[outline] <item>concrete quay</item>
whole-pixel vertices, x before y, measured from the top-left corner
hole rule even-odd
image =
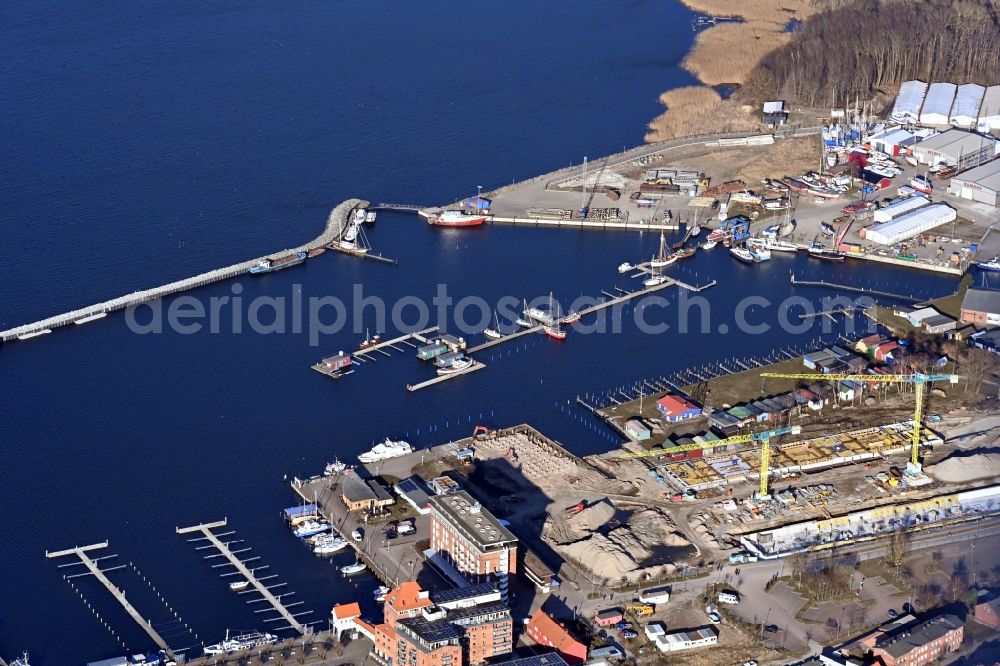
[[[313,240],[300,246],[282,250],[260,257],[149,289],[138,291],[99,303],[6,330],[0,332],[0,341],[5,342],[17,339],[26,339],[48,333],[52,329],[83,320],[98,319],[101,315],[209,284],[245,274],[253,263],[262,259],[274,259],[291,254],[323,247],[340,236],[356,208],[368,206],[368,202],[360,199],[348,199],[335,207],[329,215],[323,232]]]

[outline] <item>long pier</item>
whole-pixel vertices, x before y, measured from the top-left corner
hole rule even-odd
[[[82,564],[86,566],[90,574],[103,584],[109,592],[128,614],[149,636],[157,646],[173,659],[175,655],[167,643],[153,627],[151,623],[141,615],[127,599],[122,589],[112,583],[93,559],[89,556],[88,552],[108,547],[108,541],[81,547],[76,547],[54,552],[46,552],[46,558],[51,559],[72,555],[76,556]]]
[[[297,615],[301,615],[306,613],[294,614],[284,605],[279,597],[273,594],[270,590],[237,556],[212,530],[227,526],[227,519],[215,522],[205,523],[183,528],[176,528],[176,533],[181,535],[201,532],[203,536],[198,539],[207,539],[238,573],[255,588],[255,589],[273,608],[288,623],[289,627],[304,635],[311,633],[311,627],[303,624],[297,619]]]
[[[847,291],[886,297],[913,303],[919,303],[927,300],[927,298],[919,298],[913,295],[904,295],[870,288],[834,283],[823,280],[809,280],[797,279],[793,272],[790,276],[790,281],[792,285],[823,287]]]
[[[100,315],[148,302],[174,294],[245,274],[253,263],[262,259],[276,259],[293,253],[315,249],[325,246],[340,236],[356,208],[368,206],[368,202],[360,199],[350,199],[341,203],[330,212],[323,232],[309,243],[260,257],[153,288],[134,292],[99,303],[0,332],[0,341],[5,342],[19,338],[26,339],[47,333],[52,329],[72,323],[83,323],[87,320],[98,319]]]

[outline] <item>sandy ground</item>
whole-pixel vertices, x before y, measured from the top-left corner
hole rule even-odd
[[[957,482],[970,481],[979,479],[1000,477],[1000,454],[993,453],[992,454],[952,455],[938,463],[927,467],[926,472],[932,477],[944,482]]]

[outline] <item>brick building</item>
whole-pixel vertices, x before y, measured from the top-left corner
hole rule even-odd
[[[539,608],[529,620],[527,627],[527,634],[537,644],[555,649],[569,664],[581,664],[587,660],[587,646],[578,640],[565,628]]]
[[[373,655],[377,661],[388,666],[457,666],[483,664],[487,659],[511,653],[513,647],[513,621],[508,607],[500,601],[499,591],[495,585],[484,584],[460,590],[442,592],[440,604],[415,582],[404,582],[387,594],[383,607],[385,622],[380,624],[369,624],[355,617],[355,627],[374,642]]]
[[[446,559],[464,577],[473,583],[493,581],[497,583],[503,599],[507,600],[508,586],[508,577],[516,572],[517,552],[517,538],[504,526],[465,491],[458,491],[450,494],[430,497],[430,523],[431,529],[430,548]]]
[[[888,666],[924,666],[960,648],[964,638],[964,623],[954,615],[947,614],[936,617],[917,625],[902,628],[879,637],[872,651],[873,656],[880,659]]]

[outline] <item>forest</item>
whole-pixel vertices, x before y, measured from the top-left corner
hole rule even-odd
[[[824,10],[808,18],[790,43],[767,54],[747,78],[740,96],[751,100],[779,99],[810,106],[843,105],[846,101],[895,94],[901,82],[912,79],[993,85],[1000,83],[1000,1],[991,0],[814,0]]]

